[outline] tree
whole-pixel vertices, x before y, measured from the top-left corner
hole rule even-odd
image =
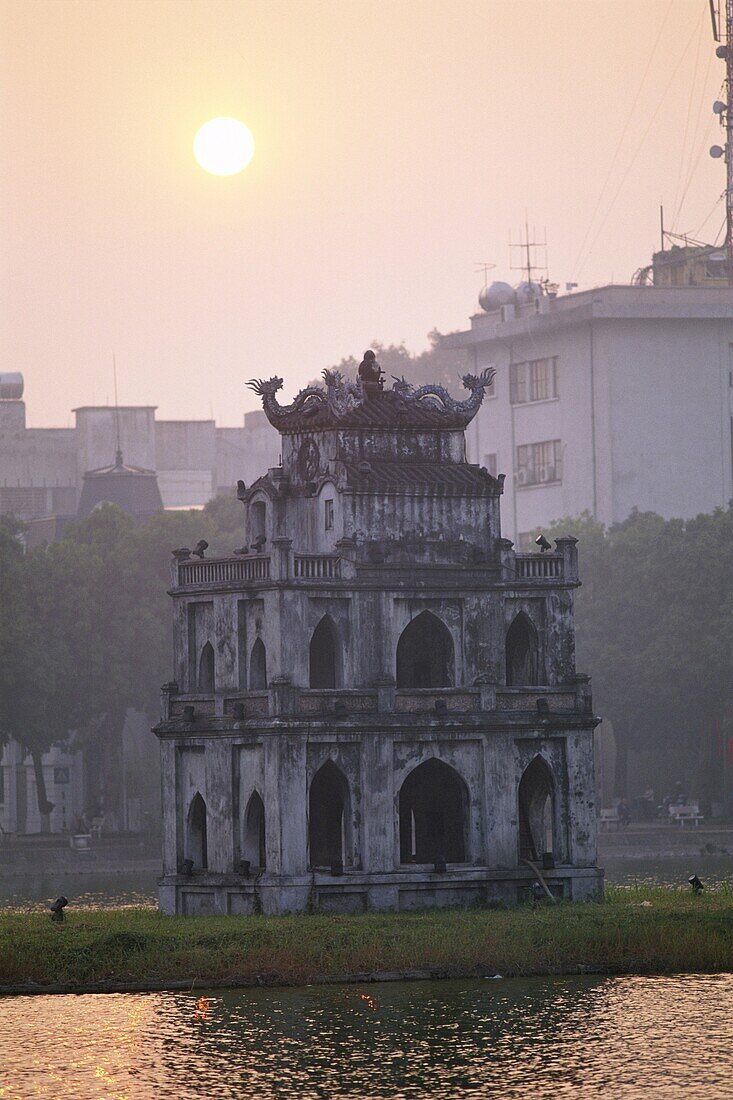
[[[241,505],[232,497],[214,499],[204,510],[159,514],[140,526],[116,506],[102,505],[86,518],[70,526],[62,540],[24,552],[15,527],[5,521],[0,524],[0,605],[3,609],[3,628],[0,632],[0,742],[15,739],[32,755],[42,828],[49,830],[51,806],[45,787],[41,757],[55,744],[72,742],[84,752],[91,786],[90,799],[120,820],[122,731],[128,709],[144,710],[152,720],[157,710],[160,684],[170,676],[172,616],[166,591],[170,584],[170,551],[182,545],[194,546],[202,537],[211,544],[209,553],[230,554],[238,520],[242,523]]]
[[[574,534],[579,540],[582,585],[576,598],[577,666],[593,675],[596,709],[613,721],[617,753],[616,794],[627,794],[627,762],[630,749],[651,754],[659,778],[668,784],[685,775],[703,798],[719,794],[719,775],[714,748],[715,732],[730,711],[733,674],[733,508],[686,520],[664,520],[655,514],[634,512],[625,522],[606,530],[588,515],[552,523],[551,532]]]

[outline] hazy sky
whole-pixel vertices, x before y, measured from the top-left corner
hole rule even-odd
[[[668,227],[713,239],[722,223],[723,164],[706,153],[720,132],[711,110],[725,72],[715,55],[706,0],[101,0],[13,0],[2,5],[2,357],[0,369],[24,372],[30,425],[68,425],[71,407],[112,399],[111,351],[117,352],[120,403],[157,405],[159,418],[207,418],[234,425],[258,403],[243,381],[276,373],[286,378],[286,394],[347,353],[359,355],[373,338],[423,349],[428,330],[465,328],[482,284],[475,261],[495,262],[491,277],[519,280],[510,269],[509,236],[517,237],[525,215],[547,237],[550,278],[588,285],[628,279],[658,245],[659,203],[664,202]],[[226,179],[205,174],[194,160],[191,147],[197,127],[217,114],[245,121],[255,135],[256,155],[246,172]]]

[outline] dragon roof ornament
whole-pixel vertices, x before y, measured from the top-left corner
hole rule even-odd
[[[391,389],[383,389],[378,385],[345,379],[339,370],[323,370],[324,387],[312,385],[301,390],[289,405],[280,405],[275,394],[283,387],[283,380],[277,376],[266,380],[251,379],[246,385],[262,398],[263,408],[271,424],[282,432],[298,432],[306,430],[348,427],[361,428],[465,428],[480,408],[485,392],[495,376],[495,368],[486,368],[480,375],[465,374],[462,379],[464,388],[470,392],[464,401],[455,400],[444,387],[431,384],[415,387],[404,378],[394,378]]]

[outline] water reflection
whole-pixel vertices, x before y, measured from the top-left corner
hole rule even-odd
[[[8,998],[0,1002],[0,1094],[3,1098],[50,1097],[104,1098],[339,1097],[596,1097],[720,1098],[733,1095],[730,1074],[733,1028],[729,1008],[733,994],[733,975],[692,976],[668,978],[570,979],[452,982],[245,992]]]

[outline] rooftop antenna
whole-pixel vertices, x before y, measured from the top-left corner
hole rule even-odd
[[[724,158],[726,165],[726,249],[728,280],[728,285],[733,287],[733,0],[709,0],[713,37],[715,41],[720,43],[716,49],[716,56],[726,62],[726,75],[724,83],[725,93],[725,101],[717,100],[713,105],[713,112],[719,116],[720,122],[726,132],[726,146],[713,145],[710,150],[710,156],[716,159]],[[724,20],[721,20],[721,10],[724,5]]]
[[[116,356],[113,351],[113,373],[114,387],[115,409],[116,443],[116,454],[115,465],[120,468],[123,463],[121,446],[118,396],[116,362]]]
[[[495,263],[477,261],[475,270],[480,273],[483,273],[484,279],[484,288],[488,287],[488,273],[496,267]]]
[[[513,242],[510,235],[509,245],[511,250],[518,249],[521,263],[515,265],[511,265],[511,269],[521,271],[525,274],[527,283],[531,286],[533,282],[532,274],[540,272],[547,274],[546,250],[547,246],[545,232],[543,241],[530,239],[527,217],[525,213],[524,240],[521,233],[519,242]],[[545,261],[540,263],[538,255],[531,250],[546,249],[541,258]],[[532,237],[537,237],[535,226],[533,227]]]

